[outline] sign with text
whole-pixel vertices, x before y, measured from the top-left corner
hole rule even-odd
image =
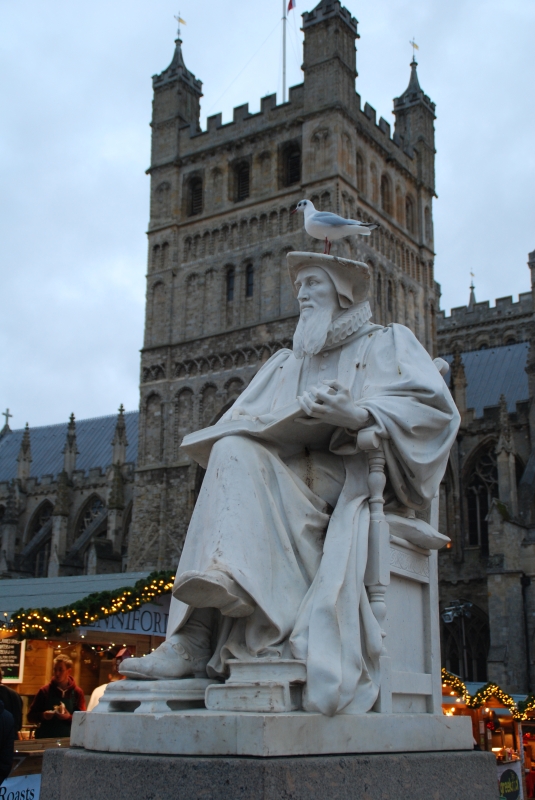
[[[22,683],[24,675],[24,664],[26,641],[20,641],[13,639],[0,639],[0,666],[3,671],[3,683]]]
[[[523,796],[521,777],[521,761],[505,764],[498,764],[498,777],[500,800],[522,800]]]
[[[4,781],[0,787],[0,800],[39,800],[40,794],[41,778],[41,774],[33,774],[9,778]]]
[[[165,636],[167,625],[171,595],[164,595],[150,603],[143,605],[134,610],[122,612],[99,620],[86,627],[80,628],[80,632],[89,631],[100,631],[112,633],[134,633],[159,636]]]

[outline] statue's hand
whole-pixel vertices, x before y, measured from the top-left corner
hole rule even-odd
[[[348,389],[344,387],[336,380],[323,381],[323,386],[314,388],[297,398],[301,408],[308,416],[336,426],[356,431],[366,426],[369,420],[369,413],[356,405]]]

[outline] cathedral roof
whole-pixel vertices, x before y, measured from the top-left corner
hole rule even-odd
[[[76,470],[87,470],[98,467],[105,469],[112,464],[112,443],[117,422],[117,414],[76,421],[76,437],[78,453],[76,463]],[[63,469],[64,459],[63,452],[67,434],[68,422],[58,424],[38,427],[29,429],[32,458],[30,476],[38,478],[44,475],[56,475]],[[15,478],[17,474],[17,459],[24,434],[24,428],[6,433],[0,440],[0,481],[6,481]],[[128,444],[125,461],[135,463],[137,458],[138,432],[138,411],[124,413]]]
[[[467,383],[466,396],[467,408],[474,408],[476,417],[482,417],[485,407],[498,406],[502,394],[506,397],[508,412],[516,412],[516,403],[529,400],[528,377],[525,371],[529,346],[529,342],[520,343],[461,353]],[[443,357],[451,364],[454,355],[444,355]],[[451,370],[445,378],[451,383]]]

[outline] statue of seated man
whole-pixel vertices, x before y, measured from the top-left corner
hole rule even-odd
[[[304,709],[331,715],[342,712],[363,713],[371,709],[379,691],[379,657],[382,647],[381,627],[373,614],[364,581],[370,523],[367,454],[358,449],[358,431],[373,428],[383,444],[388,478],[385,494],[386,508],[407,517],[428,508],[438,488],[459,423],[458,413],[440,371],[411,331],[402,325],[373,325],[367,296],[371,277],[365,264],[326,255],[293,252],[288,254],[289,273],[301,311],[291,350],[279,350],[262,367],[226,415],[208,431],[213,439],[206,473],[190,523],[174,586],[166,641],[150,655],[123,661],[119,670],[129,678],[150,680],[194,677],[226,678],[228,659],[291,658],[306,661],[307,676]],[[274,420],[278,425],[267,439],[249,434],[255,425],[268,427]]]

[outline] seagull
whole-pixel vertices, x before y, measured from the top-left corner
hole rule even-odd
[[[375,223],[367,223],[350,219],[346,219],[334,213],[316,210],[311,200],[303,199],[297,203],[296,207],[291,213],[304,212],[304,224],[306,232],[313,237],[325,241],[324,253],[329,254],[333,240],[342,238],[348,235],[360,234],[368,236],[374,228],[380,227]]]

